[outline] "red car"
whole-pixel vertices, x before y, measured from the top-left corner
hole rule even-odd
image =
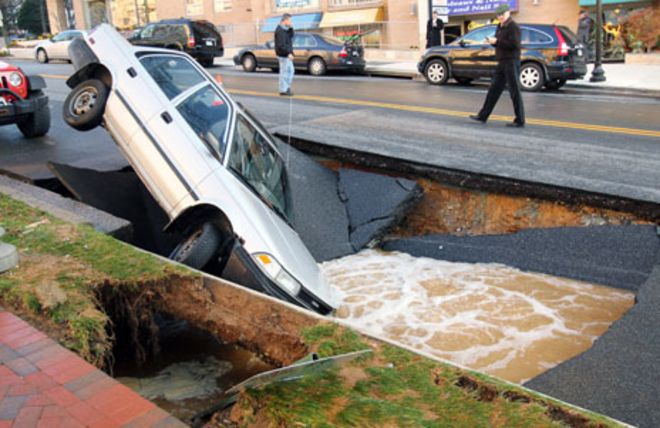
[[[44,79],[39,76],[26,76],[21,69],[0,60],[0,126],[10,124],[16,124],[26,138],[33,138],[43,136],[50,130],[50,114],[48,97],[43,92],[46,86]]]

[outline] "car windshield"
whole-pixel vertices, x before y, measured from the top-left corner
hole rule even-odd
[[[454,44],[458,44],[462,43],[470,45],[480,45],[487,44],[486,38],[491,37],[495,37],[496,27],[490,26],[489,27],[477,29],[467,34],[460,39],[451,43]]]
[[[139,59],[147,71],[170,100],[174,98],[190,88],[205,81],[204,77],[186,58],[169,55],[148,55]]]
[[[229,109],[227,104],[216,90],[210,84],[196,91],[177,106],[179,112],[197,135],[217,158],[221,160],[224,155],[225,149],[225,135],[227,130],[229,115]]]
[[[245,183],[257,193],[266,204],[288,221],[289,209],[286,196],[287,182],[284,162],[278,152],[266,141],[264,136],[244,117],[239,115],[236,125],[231,152],[228,161],[228,167],[240,175]]]

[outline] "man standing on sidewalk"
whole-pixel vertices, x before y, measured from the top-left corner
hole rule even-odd
[[[292,96],[291,87],[295,70],[293,63],[293,44],[294,32],[291,21],[291,15],[285,13],[282,18],[275,32],[275,52],[278,58],[279,66],[279,92],[281,96]]]
[[[496,105],[505,87],[507,86],[513,102],[515,117],[514,121],[506,126],[523,128],[525,123],[524,107],[519,84],[521,45],[520,27],[511,17],[510,8],[506,3],[497,7],[496,12],[499,23],[494,37],[486,40],[496,48],[496,58],[498,62],[485,102],[480,112],[476,115],[470,115],[471,119],[485,123],[488,119]]]

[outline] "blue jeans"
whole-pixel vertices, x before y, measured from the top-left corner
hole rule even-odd
[[[287,57],[278,57],[279,65],[279,92],[282,93],[288,92],[290,89],[295,71],[293,61]]]

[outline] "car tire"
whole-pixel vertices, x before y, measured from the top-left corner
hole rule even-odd
[[[546,89],[551,90],[558,90],[564,86],[568,80],[564,79],[555,79],[553,80],[548,80],[545,84]]]
[[[519,80],[522,90],[526,91],[533,92],[539,91],[545,82],[544,72],[540,65],[530,62],[522,65],[520,72]]]
[[[199,64],[206,68],[209,68],[214,66],[214,59],[212,58],[205,58],[201,59],[198,59]]]
[[[50,128],[51,118],[49,105],[46,103],[43,107],[28,116],[28,118],[16,124],[25,138],[37,138],[46,135]],[[38,97],[43,95],[42,91],[38,90],[30,93],[30,96]]]
[[[109,93],[109,89],[102,81],[95,79],[89,79],[77,85],[68,95],[63,105],[63,116],[66,123],[75,129],[82,131],[87,131],[95,128],[102,123],[105,107]]]
[[[426,79],[430,84],[437,85],[441,85],[445,84],[449,76],[447,64],[444,60],[440,59],[434,59],[428,62],[424,70],[424,75]]]
[[[241,64],[243,68],[244,71],[249,72],[254,72],[257,68],[257,62],[255,56],[252,54],[245,54],[241,59]]]
[[[221,242],[221,235],[218,229],[210,222],[206,222],[196,227],[190,228],[184,235],[184,237],[171,253],[169,257],[170,259],[186,265],[196,269],[201,269],[208,264],[217,253]]]
[[[327,68],[326,62],[322,58],[318,57],[313,57],[308,63],[308,71],[310,75],[317,76],[321,76],[326,74]]]
[[[473,80],[472,78],[456,77],[454,77],[454,78],[459,85],[461,85],[466,86],[471,84]]]
[[[36,58],[39,63],[48,63],[49,61],[49,59],[45,49],[38,49],[36,54]]]

